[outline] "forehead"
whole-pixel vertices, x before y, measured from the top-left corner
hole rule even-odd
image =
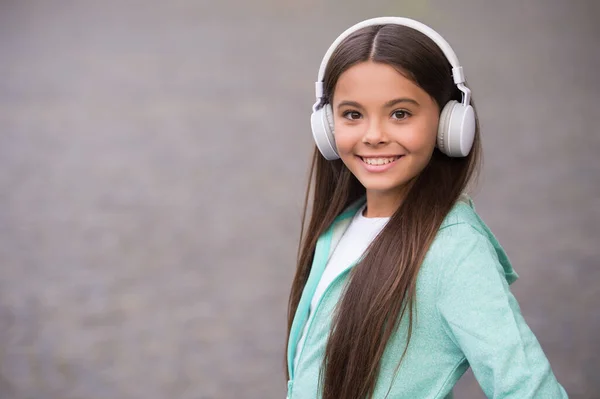
[[[387,64],[368,61],[357,64],[344,71],[339,77],[334,90],[334,104],[347,100],[355,101],[361,103],[384,103],[392,99],[400,97],[408,97],[413,98],[420,103],[427,102],[429,95],[412,81],[403,75],[393,67]]]

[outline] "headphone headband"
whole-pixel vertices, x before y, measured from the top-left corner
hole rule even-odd
[[[326,68],[332,54],[341,42],[353,33],[363,28],[370,26],[392,24],[404,26],[414,29],[422,33],[428,37],[439,47],[446,57],[452,67],[452,73],[454,82],[463,93],[463,104],[468,105],[470,101],[470,90],[464,85],[465,79],[463,70],[455,53],[447,41],[438,33],[427,25],[412,19],[401,17],[377,17],[360,22],[345,30],[331,45],[327,51],[320,65],[317,81],[315,85],[315,92],[317,101],[312,110],[316,110],[323,96],[323,81]]]

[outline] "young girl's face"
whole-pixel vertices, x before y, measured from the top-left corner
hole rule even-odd
[[[335,138],[338,151],[341,159],[367,190],[367,194],[372,193],[395,196],[403,196],[405,186],[423,170],[431,158],[436,142],[440,109],[433,99],[427,93],[388,64],[369,62],[356,64],[341,74],[335,86],[332,105],[334,114]]]

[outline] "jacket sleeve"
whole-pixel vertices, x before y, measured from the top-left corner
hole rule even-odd
[[[450,338],[463,352],[476,378],[487,397],[496,399],[511,398],[525,399],[534,398],[568,398],[564,388],[557,382],[549,363],[539,343],[522,316],[518,303],[510,291],[503,267],[491,242],[482,234],[469,225],[452,226],[452,241],[459,244],[452,250],[439,280],[437,306],[443,326]]]

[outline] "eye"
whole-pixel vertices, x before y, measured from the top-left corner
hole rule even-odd
[[[403,120],[407,119],[407,118],[412,115],[407,111],[405,110],[397,110],[392,113],[392,118],[398,120]]]
[[[347,119],[350,120],[357,120],[361,118],[363,116],[357,111],[352,111],[351,110],[343,112],[342,116]]]

